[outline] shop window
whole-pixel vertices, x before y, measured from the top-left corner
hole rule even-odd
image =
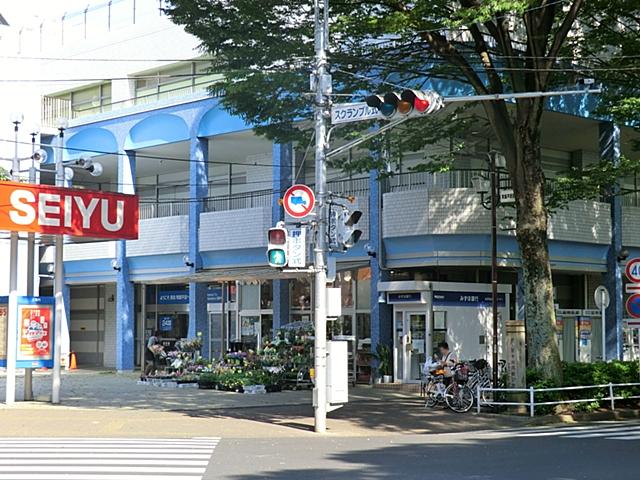
[[[273,316],[270,314],[265,314],[261,316],[261,333],[262,338],[261,340],[263,346],[265,341],[273,339]]]
[[[367,340],[370,348],[371,330],[371,317],[369,313],[358,313],[356,317],[356,335],[360,350],[367,342],[363,341]]]
[[[311,310],[311,282],[307,279],[303,278],[301,279],[296,279],[290,282],[290,306],[291,310]]]
[[[247,285],[242,285],[241,296],[241,308],[244,310],[259,310],[260,284],[249,284]]]
[[[273,297],[273,285],[272,281],[268,281],[261,284],[260,299],[260,309],[273,309],[272,303]]]
[[[363,309],[368,310],[370,309],[371,295],[371,268],[366,268],[357,270],[356,275],[356,295],[357,309]]]
[[[334,321],[330,322],[330,328],[327,329],[328,333],[330,333],[329,337],[336,336],[348,336],[353,335],[353,319],[351,315],[344,315]]]
[[[446,311],[433,311],[433,337],[432,354],[438,354],[438,344],[446,341],[447,324]]]
[[[351,271],[347,271],[343,272],[339,272],[336,277],[336,280],[333,285],[337,288],[341,288],[342,298],[342,306],[348,308],[353,307],[354,303],[353,298],[353,279]]]
[[[229,284],[228,295],[228,301],[231,303],[236,303],[237,301],[237,287],[235,283],[231,283],[233,284]]]

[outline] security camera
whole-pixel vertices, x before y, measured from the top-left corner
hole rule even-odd
[[[376,256],[376,251],[375,249],[371,244],[367,243],[364,247],[366,252],[368,256],[375,258]]]
[[[630,254],[628,250],[626,249],[622,249],[618,252],[617,259],[620,263],[621,262],[625,261],[629,256]]]

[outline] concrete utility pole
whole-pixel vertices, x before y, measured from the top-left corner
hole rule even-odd
[[[18,232],[12,231],[10,235],[9,281],[8,319],[7,324],[6,370],[6,384],[5,401],[7,405],[11,405],[15,403],[16,370],[17,350],[17,332],[18,328],[17,307],[18,309],[17,301],[18,293],[17,289],[18,279],[18,257],[19,239]],[[14,125],[14,155],[12,163],[11,179],[15,182],[19,182],[20,161],[18,155],[18,136],[19,126],[24,119],[22,114],[12,114],[11,120]]]
[[[326,171],[326,156],[329,148],[327,140],[328,124],[331,114],[330,109],[331,81],[326,54],[328,31],[328,0],[314,0],[315,36],[315,69],[313,73],[313,83],[315,87],[315,183],[317,203],[317,223],[314,254],[315,280],[315,349],[315,386],[314,391],[315,431],[323,434],[326,430],[327,401],[326,324],[326,296],[327,210]]]

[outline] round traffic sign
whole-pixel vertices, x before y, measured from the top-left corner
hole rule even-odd
[[[640,294],[633,294],[627,299],[626,304],[626,308],[627,312],[631,317],[636,318],[640,318]]]
[[[594,298],[596,305],[598,309],[608,308],[610,301],[610,296],[608,291],[605,286],[599,285],[594,293]]]
[[[285,193],[283,200],[283,205],[286,213],[295,218],[303,218],[311,213],[315,205],[315,196],[313,191],[308,186],[299,184],[290,187]]]
[[[626,265],[625,272],[626,277],[633,283],[640,283],[640,258],[635,258],[628,261]]]

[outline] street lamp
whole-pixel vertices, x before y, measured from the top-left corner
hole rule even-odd
[[[497,209],[501,204],[500,196],[499,171],[506,168],[506,160],[504,156],[497,152],[493,151],[488,154],[489,170],[489,178],[478,176],[472,178],[472,184],[475,191],[481,196],[481,203],[484,208],[491,211],[491,277],[492,299],[492,373],[493,387],[497,389],[498,381],[498,305],[497,244]]]

